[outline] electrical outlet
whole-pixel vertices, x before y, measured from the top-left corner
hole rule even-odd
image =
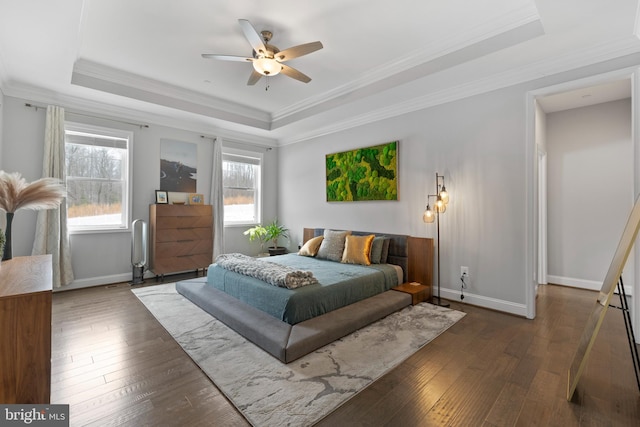
[[[460,275],[465,277],[468,278],[469,278],[469,268],[466,266],[461,266],[460,269]]]

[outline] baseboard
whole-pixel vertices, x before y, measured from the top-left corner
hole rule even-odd
[[[111,275],[94,277],[90,278],[74,280],[71,284],[53,290],[55,292],[87,288],[91,287],[108,285],[117,283],[130,282],[133,280],[133,272],[129,272],[127,273],[122,273]],[[153,279],[157,277],[151,270],[145,270],[143,278],[146,279]]]
[[[594,290],[599,291],[602,286],[602,282],[595,281],[582,279],[551,275],[547,275],[547,284],[556,284],[564,286],[579,288],[583,289]]]
[[[464,300],[459,299],[461,294],[459,290],[454,290],[441,287],[440,292],[441,297],[448,300],[461,302],[485,308],[508,313],[524,317],[527,317],[527,309],[525,304],[520,304],[474,294],[470,293],[464,292]],[[434,289],[434,295],[438,290]]]
[[[54,289],[54,292],[71,290],[80,289],[111,284],[132,281],[132,273],[122,273],[119,274],[82,279],[74,280],[71,284],[64,286],[60,288]]]
[[[577,279],[568,277],[549,275],[547,277],[547,282],[550,284],[555,284],[565,286],[596,291],[600,291],[602,287],[602,282],[588,280],[582,279]],[[633,290],[631,286],[625,285],[624,289],[627,296],[632,296]]]

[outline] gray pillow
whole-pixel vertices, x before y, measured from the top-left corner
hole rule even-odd
[[[344,250],[346,236],[351,234],[351,231],[324,230],[324,237],[315,258],[341,262]]]
[[[383,244],[382,252],[380,262],[381,264],[385,264],[388,262],[388,258],[389,246],[391,239],[389,238],[385,238]]]
[[[376,236],[373,241],[370,254],[371,264],[380,264],[381,262],[382,253],[384,244],[385,236]]]

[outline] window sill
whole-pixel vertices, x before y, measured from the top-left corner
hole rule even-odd
[[[242,223],[226,224],[225,223],[224,228],[240,228],[253,227],[259,225],[259,223],[251,222],[249,223]]]
[[[69,235],[80,235],[97,234],[101,234],[124,233],[131,233],[131,229],[129,226],[128,228],[108,229],[97,229],[75,230],[69,230]]]

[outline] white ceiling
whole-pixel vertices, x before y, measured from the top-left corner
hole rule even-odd
[[[537,98],[544,112],[551,113],[561,111],[629,98],[632,90],[630,78],[612,81],[594,86],[590,86]]]
[[[237,0],[0,0],[0,87],[4,94],[44,103],[48,102],[104,114],[152,121],[229,135],[248,134],[253,138],[279,144],[287,144],[459,98],[638,52],[640,43],[635,33],[637,0],[450,0],[446,1],[386,0],[325,0],[321,2]],[[246,86],[252,64],[202,59],[201,52],[251,56],[251,49],[236,20],[249,19],[257,30],[269,29],[274,33],[271,43],[282,49],[320,39],[325,48],[287,63],[313,78],[307,85],[280,74],[269,79],[267,92],[264,78],[254,86]]]

